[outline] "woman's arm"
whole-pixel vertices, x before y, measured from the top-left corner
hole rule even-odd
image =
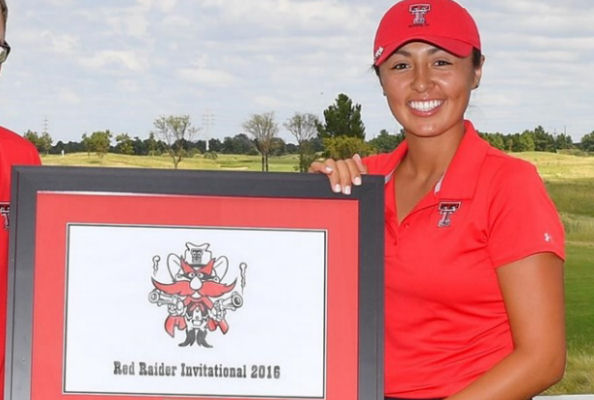
[[[514,345],[514,351],[479,378],[457,394],[450,396],[447,400],[525,400],[541,392],[561,379],[564,373],[566,352],[565,341],[564,294],[563,279],[563,261],[552,253],[539,253],[497,268],[497,274],[499,283],[509,318]]]

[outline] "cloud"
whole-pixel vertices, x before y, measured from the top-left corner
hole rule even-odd
[[[281,100],[275,97],[265,95],[261,95],[259,96],[255,96],[253,99],[254,103],[259,106],[272,109],[275,109],[281,106],[283,103]]]
[[[310,0],[295,1],[285,0],[206,0],[201,3],[204,8],[214,10],[221,20],[226,23],[237,24],[237,28],[241,30],[242,27],[259,27],[254,33],[262,33],[271,31],[288,32],[296,30],[319,31],[356,31],[360,29],[361,24],[368,20],[373,8],[363,3],[351,4],[335,0],[324,1]]]
[[[120,68],[134,72],[139,72],[145,70],[147,67],[148,63],[146,59],[133,51],[104,50],[97,52],[90,57],[85,57],[80,59],[80,64],[86,67],[94,69],[100,69],[111,66],[113,67]]]
[[[61,88],[58,90],[57,99],[61,102],[62,102],[66,104],[78,104],[81,102],[81,98],[72,90],[65,88]]]
[[[55,33],[51,31],[45,30],[40,33],[40,36],[45,45],[43,50],[48,51],[59,54],[73,54],[79,47],[79,38],[73,35],[67,34]]]
[[[136,0],[136,3],[141,7],[146,10],[150,10],[155,6],[163,12],[167,12],[173,10],[177,4],[177,0]]]
[[[201,84],[206,86],[219,87],[227,87],[234,83],[236,80],[234,76],[226,72],[221,70],[198,67],[190,67],[188,68],[182,68],[178,70],[178,76],[188,82]]]
[[[44,2],[52,6],[58,6],[60,7],[64,6],[68,6],[74,3],[74,0],[44,0]]]
[[[149,21],[145,13],[147,12],[138,7],[136,8],[130,8],[124,11],[121,11],[116,14],[110,14],[105,20],[110,27],[112,35],[126,35],[137,38],[145,38],[148,33]]]

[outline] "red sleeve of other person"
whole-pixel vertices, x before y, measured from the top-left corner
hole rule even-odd
[[[32,143],[17,134],[0,126],[0,211],[2,216],[0,230],[0,337],[1,341],[0,350],[0,398],[3,398],[4,388],[5,350],[6,322],[6,312],[8,252],[8,239],[9,235],[8,224],[8,214],[10,207],[11,168],[15,165],[40,165],[40,159],[35,147]]]

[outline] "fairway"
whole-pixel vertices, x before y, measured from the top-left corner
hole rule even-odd
[[[102,158],[93,153],[74,153],[63,156],[59,155],[48,155],[42,156],[42,163],[46,165],[69,166],[108,167],[151,168],[173,169],[173,163],[169,155],[142,156],[107,153]],[[189,169],[239,171],[261,171],[261,157],[257,155],[229,154],[218,154],[216,159],[209,159],[201,155],[185,158],[179,163],[179,169]],[[275,157],[269,157],[269,171],[274,172],[296,172],[298,164],[298,154]]]
[[[564,379],[545,393],[550,394],[573,394],[594,393],[594,157],[584,157],[562,154],[529,152],[513,154],[536,165],[551,197],[559,210],[566,230],[567,250],[567,259],[565,271],[568,359],[566,373]],[[78,153],[64,156],[55,155],[43,156],[42,161],[46,165],[92,166],[154,168],[172,168],[172,160],[167,156],[128,156],[116,154],[108,154],[101,158],[94,154]],[[216,160],[207,159],[199,155],[183,160],[180,164],[181,169],[232,170],[253,171],[261,171],[261,156],[219,154]],[[297,154],[279,157],[269,157],[270,171],[277,172],[297,172],[298,158]]]

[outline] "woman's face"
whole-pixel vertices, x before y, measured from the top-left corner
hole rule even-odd
[[[473,67],[472,56],[460,58],[428,43],[420,42],[411,42],[401,47],[379,66],[380,81],[392,113],[408,134],[423,137],[437,136],[463,125],[463,117],[469,101],[471,90],[478,86],[483,66]]]

